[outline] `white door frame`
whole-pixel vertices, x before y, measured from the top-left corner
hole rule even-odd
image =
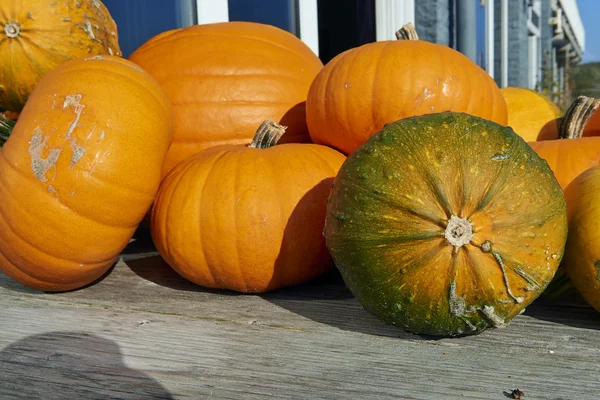
[[[415,0],[375,0],[376,41],[392,40],[396,40],[395,33],[397,31],[404,25],[410,21],[415,26]]]

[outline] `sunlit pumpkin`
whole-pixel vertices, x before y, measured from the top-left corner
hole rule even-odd
[[[451,335],[474,333],[490,327],[503,327],[540,295],[553,277],[562,257],[567,233],[567,211],[563,192],[547,165],[512,129],[463,113],[446,112],[404,119],[387,125],[347,158],[336,177],[328,204],[325,231],[326,243],[346,284],[365,308],[386,322],[418,334]]]
[[[305,115],[305,102],[310,84],[323,65],[311,49],[293,34],[273,26],[250,22],[224,22],[193,26],[161,33],[144,44],[131,55],[130,59],[142,67],[157,79],[164,88],[172,102],[175,116],[175,136],[165,164],[164,174],[177,163],[203,149],[222,144],[249,144],[257,128],[264,119],[270,119],[289,127],[280,142],[310,142]]]
[[[600,231],[597,226],[600,218],[600,166],[595,166],[582,173],[566,188],[565,193],[569,210],[569,232],[564,260],[562,266],[566,272],[571,282],[589,304],[593,306],[596,310],[600,311]]]
[[[544,95],[535,91],[528,89],[516,87],[501,88],[501,92],[506,102],[508,111],[508,120],[507,125],[511,127],[514,131],[526,141],[558,139],[561,113],[560,109]]]
[[[465,112],[502,124],[507,124],[507,106],[498,87],[489,74],[461,53],[446,46],[418,40],[412,26],[405,26],[398,35],[402,40],[374,42],[343,52],[328,62],[312,83],[307,100],[307,122],[313,142],[327,145],[349,154],[357,148],[386,124],[402,118],[445,111]]]
[[[273,145],[283,133],[282,127],[272,122],[262,125],[250,146],[240,145],[228,145],[218,146],[202,151],[180,163],[164,178],[151,214],[151,233],[157,248],[169,265],[185,278],[204,287],[235,290],[241,292],[264,292],[287,286],[303,283],[320,275],[333,266],[322,233],[325,216],[326,200],[334,177],[345,158],[342,154],[328,147],[312,144],[287,144]]]
[[[112,265],[131,237],[153,201],[160,182],[162,166],[172,137],[173,119],[170,102],[156,81],[136,65],[117,56],[97,56],[92,58],[72,60],[62,64],[43,77],[33,91],[0,155],[0,270],[25,286],[50,291],[62,291],[81,287],[97,279]]]
[[[45,74],[60,64],[72,59],[97,55],[121,55],[116,24],[106,8],[100,0],[7,0],[0,2],[0,108],[12,111],[20,111],[37,83]]]

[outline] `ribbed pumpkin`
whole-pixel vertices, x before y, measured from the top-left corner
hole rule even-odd
[[[565,254],[562,266],[565,270],[571,282],[589,304],[600,312],[600,231],[597,226],[600,218],[600,166],[596,166],[580,174],[564,191],[569,209],[569,232]]]
[[[0,270],[26,286],[49,291],[62,291],[81,287],[97,279],[111,266],[128,242],[153,201],[160,182],[162,166],[172,137],[173,119],[170,102],[156,81],[136,65],[116,56],[98,56],[91,58],[68,61],[45,75],[33,91],[0,155]]]
[[[305,102],[310,84],[323,65],[317,56],[299,39],[290,33],[273,26],[250,22],[226,22],[193,26],[162,33],[144,44],[131,55],[129,59],[140,65],[158,80],[165,89],[172,102],[175,115],[175,136],[165,164],[165,173],[180,161],[201,150],[220,144],[249,144],[257,128],[264,119],[270,119],[289,127],[280,142],[310,142],[306,125]]]
[[[416,40],[416,34],[410,26],[405,26],[397,36],[405,39],[394,41],[382,41],[368,44],[343,52],[330,61],[317,76],[311,86],[307,101],[307,121],[313,142],[331,146],[347,154],[352,152],[386,124],[402,118],[445,111],[465,112],[502,124],[507,123],[507,107],[499,89],[491,77],[482,69],[462,54],[446,46]]]
[[[543,291],[552,278],[562,257],[567,233],[567,212],[563,193],[547,164],[511,129],[468,114],[447,112],[404,119],[387,125],[346,159],[336,178],[328,204],[325,231],[326,243],[346,284],[365,308],[386,322],[416,333],[435,335],[454,335],[478,332],[489,327],[504,327]]]
[[[544,95],[529,89],[514,87],[501,88],[501,92],[506,102],[508,111],[508,120],[507,125],[511,127],[514,131],[526,141],[531,141],[557,139],[559,135],[559,131],[561,112],[557,106]]]
[[[100,0],[12,0],[0,2],[0,109],[20,111],[37,83],[46,73],[62,63],[72,59],[97,55],[121,55],[116,24],[106,8]]]
[[[546,160],[556,176],[563,190],[582,172],[600,163],[600,137],[585,137],[587,129],[589,135],[594,126],[592,121],[595,117],[594,113],[600,105],[600,101],[580,95],[571,105],[562,119],[558,132],[559,140],[545,140],[528,143],[536,152],[536,153]]]
[[[240,145],[224,145],[204,150],[180,163],[164,178],[151,214],[151,233],[157,248],[169,265],[185,278],[205,287],[230,289],[241,292],[265,292],[281,287],[303,283],[320,275],[332,266],[322,233],[324,224],[326,201],[333,179],[345,157],[331,148],[313,144],[283,144],[273,146],[282,132],[282,128],[271,121],[262,125],[250,146]]]
[[[561,187],[564,189],[579,175],[586,170],[599,164],[600,162],[600,137],[584,137],[586,138],[567,139],[549,140],[533,142],[528,143],[539,156],[546,160],[549,166],[553,171]]]

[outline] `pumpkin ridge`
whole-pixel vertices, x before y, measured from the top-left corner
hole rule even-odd
[[[206,242],[205,235],[201,235],[200,240],[201,248],[207,270],[215,283],[222,287],[223,285],[220,279],[217,279],[218,276],[223,276],[223,271],[215,271],[213,270],[215,263],[208,263],[209,256],[207,252],[208,247]],[[225,152],[220,152],[212,161],[200,192],[201,193],[200,198],[207,198],[206,191],[208,186],[207,184],[211,175],[215,173],[215,165],[225,158],[228,154]],[[200,213],[198,228],[198,232],[202,232],[203,214]],[[190,162],[188,167],[193,167],[195,163]],[[200,201],[199,207],[203,207]],[[185,170],[189,172],[189,169]],[[181,176],[184,176],[182,172]]]
[[[98,220],[88,215],[85,215],[71,206],[63,202],[60,198],[49,191],[43,191],[46,195],[55,198],[60,204],[76,214],[80,217],[87,219],[98,224],[98,225],[111,227],[116,228],[130,229],[135,227],[135,225],[128,226],[122,225],[115,225],[107,223],[108,222]],[[0,152],[0,156],[4,157],[5,165],[7,165],[16,172],[27,180],[31,180],[32,178],[12,164],[6,159],[3,152]],[[15,203],[23,208],[23,204],[15,200]],[[6,220],[2,212],[1,205],[0,208],[0,215]],[[7,192],[10,197],[12,195],[12,191],[6,190],[6,194]],[[0,175],[0,184],[2,179],[2,175]],[[7,187],[6,185],[3,187]]]
[[[212,101],[202,100],[188,100],[184,101],[179,101],[171,103],[174,106],[199,105],[205,104],[210,105],[222,106],[241,105],[250,105],[248,106],[257,105],[262,105],[266,106],[273,105],[283,105],[288,106],[290,102],[279,102],[275,101],[271,102],[265,101],[240,101],[216,100]]]
[[[153,77],[149,78],[145,76],[147,73],[140,67],[133,63],[137,67],[141,69],[134,68],[125,61],[127,60],[122,60],[111,58],[102,58],[100,59],[86,59],[86,68],[79,67],[80,71],[86,69],[104,74],[105,75],[109,73],[113,75],[126,78],[130,81],[134,81],[136,85],[149,94],[156,102],[164,112],[167,115],[171,115],[171,110],[167,109],[170,107],[170,103],[165,102],[160,99],[154,90],[152,90],[148,87],[150,82],[152,82],[153,89],[157,88],[164,94],[164,90]],[[114,68],[109,71],[107,71],[99,64],[108,62],[133,69],[140,72],[130,76],[115,70]],[[134,76],[136,79],[132,79]],[[138,78],[144,78],[142,79],[137,79]]]
[[[321,153],[314,148],[315,144],[309,143],[305,144],[302,144],[303,148],[308,149],[312,153],[318,158],[323,161],[323,164],[327,165],[330,169],[332,173],[335,177],[338,171],[335,167],[333,167],[329,161],[330,160],[323,157]],[[334,151],[333,149],[330,150]]]
[[[189,170],[193,167],[193,160],[197,159],[199,152],[174,167],[171,172],[164,177],[162,181],[167,181],[172,179],[172,176],[175,176],[174,171],[179,171],[183,172],[176,176],[176,180],[171,186],[175,188],[169,192],[164,192],[160,190],[159,191],[158,195],[162,197],[168,197],[169,201],[173,198],[172,194],[175,190],[180,185],[181,181],[185,176]],[[164,256],[169,258],[173,262],[174,260],[172,251],[171,251],[168,239],[170,237],[166,235],[168,226],[167,224],[168,218],[165,218],[163,221],[162,231],[165,232],[165,239],[163,243],[166,252]],[[167,212],[172,211],[172,209],[168,209]],[[199,220],[199,225],[201,222]]]
[[[14,228],[8,223],[3,210],[0,205],[0,224],[5,225],[12,234],[14,238],[15,238],[35,252],[38,252],[44,255],[52,258],[58,261],[65,262],[65,261],[74,263],[83,263],[88,265],[93,264],[101,265],[104,264],[108,261],[112,260],[114,257],[94,263],[80,259],[76,259],[68,260],[56,255],[57,254],[50,253],[37,247],[24,238],[20,233],[16,232]],[[20,271],[22,269],[16,268]],[[0,253],[4,253],[1,250]],[[58,281],[53,283],[59,283]]]
[[[181,39],[186,39],[189,37],[207,36],[222,37],[234,37],[236,38],[253,40],[271,45],[282,50],[286,53],[294,55],[306,62],[311,64],[315,63],[316,59],[311,59],[303,54],[292,51],[279,44],[257,37],[248,36],[235,34],[236,35],[228,35],[230,34],[196,32],[196,30],[186,32],[184,31],[176,32],[176,35],[172,35],[170,39],[163,38],[160,42],[149,43],[149,46],[139,48],[145,51],[150,50],[161,45],[168,45]],[[287,33],[289,32],[285,31],[283,32]]]
[[[237,215],[239,210],[236,206],[236,203],[239,196],[238,192],[239,188],[238,182],[240,174],[240,171],[242,164],[240,161],[241,158],[245,156],[243,152],[237,157],[232,157],[232,158],[236,164],[235,168],[235,172],[232,174],[233,178],[234,196],[230,196],[230,200],[234,203],[232,205],[232,209],[234,212],[233,218],[234,224],[233,231],[238,232],[238,219]],[[241,254],[240,245],[240,241],[234,238],[235,244],[235,255],[236,259],[235,264],[237,267],[239,276],[244,285],[243,291],[247,291],[249,289],[247,280],[245,276],[244,271],[240,264]]]
[[[371,85],[371,93],[375,94],[374,95],[371,101],[372,106],[378,96],[376,96],[375,87],[376,89],[379,77],[379,71],[381,67],[381,55],[385,50],[387,48],[391,45],[392,41],[391,41],[381,48],[379,56],[375,58],[377,58],[377,62],[374,69],[373,77]],[[377,120],[375,110],[378,108],[371,106],[371,116],[372,126],[376,127],[379,125]]]
[[[272,81],[274,77],[279,78],[283,78],[296,83],[303,83],[306,81],[294,75],[273,74],[273,73],[266,74],[262,73],[246,73],[242,71],[237,71],[233,74],[228,74],[224,73],[220,74],[216,73],[207,73],[202,71],[195,73],[183,72],[179,72],[175,75],[169,74],[165,70],[165,76],[155,75],[159,78],[162,79],[165,84],[170,81],[178,82],[182,77],[191,78],[195,78],[202,80],[206,78],[237,78],[235,79],[248,78],[264,77]]]
[[[368,191],[369,187],[365,186],[359,181],[350,175],[345,175],[345,181],[349,184],[361,189],[364,190],[364,194],[382,203],[390,206],[396,209],[404,211],[411,215],[413,215],[425,221],[430,222],[436,226],[440,228],[445,228],[446,224],[446,220],[440,219],[433,215],[428,215],[417,212],[419,211],[409,209],[405,206],[391,201],[387,199],[382,195],[369,190]]]

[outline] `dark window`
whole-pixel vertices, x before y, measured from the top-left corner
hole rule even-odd
[[[349,49],[357,47],[361,45],[376,41],[375,18],[375,0],[320,0],[318,3],[318,23],[319,45],[319,55],[322,61],[326,63],[339,54]]]
[[[124,57],[128,57],[137,48],[150,38],[162,32],[195,24],[197,20],[195,0],[176,0],[172,1],[158,0],[102,0],[111,14],[117,25],[119,37],[119,43]]]
[[[300,36],[299,25],[298,0],[228,0],[229,21],[249,21],[262,23],[276,26],[292,33],[299,37]]]

